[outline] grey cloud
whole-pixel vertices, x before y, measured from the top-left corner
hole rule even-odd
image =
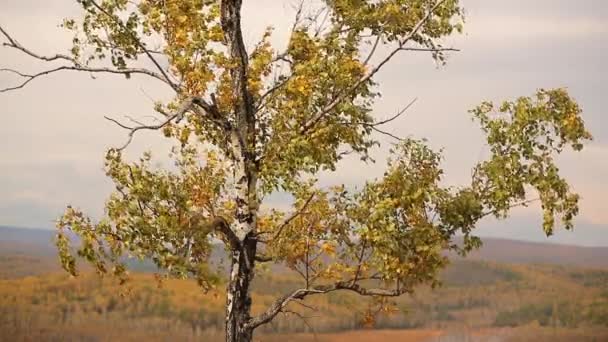
[[[560,0],[537,0],[533,1],[525,0],[497,1],[477,0],[462,0],[464,6],[468,11],[470,16],[477,14],[489,15],[494,14],[524,16],[524,15],[540,17],[548,15],[559,16],[568,18],[585,16],[590,17],[602,18],[602,13],[608,12],[608,3],[603,0],[584,0],[580,1]]]
[[[608,127],[603,116],[603,98],[608,91],[602,67],[608,53],[608,36],[601,25],[608,14],[608,2],[600,0],[574,1],[564,0],[510,1],[464,0],[468,21],[467,34],[448,40],[446,44],[461,48],[462,52],[453,54],[446,67],[437,68],[427,54],[404,54],[378,76],[383,96],[377,103],[375,112],[378,117],[388,117],[416,96],[420,100],[402,119],[384,128],[401,136],[427,137],[434,148],[445,148],[446,184],[463,184],[470,176],[471,167],[486,156],[482,136],[466,111],[483,100],[497,100],[532,94],[537,87],[567,86],[585,109],[585,119],[596,138],[590,149],[579,155],[568,155],[559,159],[563,170],[583,196],[581,228],[573,234],[558,233],[559,242],[585,243],[592,241],[608,245],[598,223],[608,224],[600,204],[607,187],[608,164],[597,160],[608,160]],[[24,225],[48,225],[69,201],[97,215],[101,213],[102,204],[111,188],[101,169],[103,151],[124,141],[125,133],[104,120],[103,115],[142,117],[151,113],[152,99],[167,99],[168,93],[162,85],[140,78],[129,80],[105,76],[92,81],[88,75],[62,74],[39,80],[18,92],[0,95],[0,115],[4,118],[0,130],[0,186],[3,196],[0,208],[0,223]],[[0,23],[8,26],[21,41],[45,53],[64,51],[71,37],[55,27],[62,17],[78,12],[72,1],[0,0]],[[294,13],[292,6],[296,1],[256,0],[245,2],[246,40],[250,46],[257,41],[268,23],[276,27],[274,41],[283,47]],[[345,159],[339,172],[323,174],[322,184],[346,183],[353,186],[382,174],[386,152],[386,148],[375,150],[376,164],[361,165],[356,157]],[[528,239],[540,239],[537,218],[525,216],[501,224],[485,222],[481,233]],[[167,142],[152,133],[139,135],[128,152],[133,156],[149,148],[162,157],[168,149]],[[43,67],[15,53],[0,49],[0,67],[11,66],[32,70]],[[277,195],[270,198],[270,203],[281,206],[290,201],[288,197]],[[0,72],[0,86],[16,81]],[[391,141],[379,135],[385,143]]]

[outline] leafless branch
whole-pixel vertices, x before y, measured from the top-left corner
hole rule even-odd
[[[348,122],[339,122],[344,125],[359,125],[370,128],[375,131],[381,134],[389,137],[398,141],[402,141],[405,139],[382,129],[378,128],[378,126],[384,125],[395,120],[404,114],[417,100],[415,97],[409,104],[399,111],[394,115],[384,120],[379,121],[375,122],[358,122],[354,121]]]
[[[441,52],[452,51],[459,52],[460,50],[461,49],[451,48],[419,48],[407,47],[403,47],[399,49],[402,51],[410,51],[429,52]]]
[[[364,240],[362,245],[361,248],[361,252],[358,258],[357,264],[357,268],[353,280],[353,284],[357,283],[358,280],[361,273],[362,263],[363,265],[363,260],[367,246],[367,240]]]
[[[369,54],[362,65],[367,66],[370,61],[373,57],[381,40],[381,35],[378,35],[375,41]]]
[[[6,68],[0,70],[1,71],[13,73],[26,79],[16,86],[0,89],[0,92],[6,92],[23,88],[32,81],[39,77],[45,76],[51,74],[61,71],[77,71],[93,73],[99,73],[120,74],[128,77],[133,74],[140,74],[150,76],[172,86],[170,81],[162,75],[144,68],[126,68],[118,69],[103,67],[90,67],[82,64],[73,57],[63,54],[47,55],[49,56],[39,54],[23,46],[4,29],[0,25],[0,32],[8,40],[1,45],[9,47],[22,52],[31,57],[38,60],[47,62],[60,61],[67,61],[72,65],[65,65],[46,70],[33,74],[29,74]]]
[[[399,141],[403,141],[405,139],[394,134],[384,130],[378,128],[374,126],[371,129],[383,135],[385,135],[395,140]]]
[[[352,281],[342,281],[332,284],[324,285],[320,285],[307,289],[299,289],[292,292],[279,298],[263,313],[250,319],[246,326],[248,328],[254,329],[259,326],[270,322],[278,313],[282,312],[289,303],[295,300],[301,300],[310,295],[323,294],[341,290],[354,292],[362,296],[396,297],[412,291],[403,287],[394,289],[372,288],[366,288],[357,284],[353,284]]]
[[[418,98],[414,98],[411,102],[407,104],[404,108],[399,111],[393,116],[387,119],[376,122],[369,124],[371,126],[378,126],[386,124],[391,122],[395,120],[401,116],[414,105]]]
[[[120,151],[124,150],[131,142],[135,133],[141,130],[158,130],[163,128],[173,121],[176,120],[180,120],[184,116],[186,112],[192,109],[194,98],[189,98],[184,100],[176,112],[166,116],[166,119],[157,124],[151,125],[128,126],[121,123],[115,119],[105,116],[104,118],[114,123],[120,127],[129,131],[128,136],[128,140],[124,145],[116,150]]]

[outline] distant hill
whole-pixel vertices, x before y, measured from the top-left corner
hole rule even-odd
[[[0,242],[4,246],[14,246],[14,248],[30,247],[37,252],[54,252],[53,238],[55,234],[55,231],[46,229],[23,228],[4,226],[0,226]]]
[[[149,262],[128,265],[133,269],[131,280],[122,287],[111,277],[99,278],[87,269],[74,279],[61,271],[53,242],[54,231],[19,228],[0,227],[0,341],[101,340],[193,340],[220,341],[226,300],[223,279],[215,290],[205,293],[191,280],[166,280],[162,284],[149,272],[155,269]],[[389,315],[378,315],[374,327],[384,329],[443,329],[460,333],[464,329],[538,329],[527,333],[527,339],[490,339],[496,341],[608,341],[608,248],[593,248],[493,239],[488,238],[483,248],[466,260],[456,259],[438,275],[443,285],[435,289],[421,285],[414,294],[393,299],[395,310]],[[307,320],[299,320],[290,315],[281,315],[271,324],[262,328],[258,334],[305,332],[332,332],[365,328],[371,302],[348,292],[337,292],[324,296],[309,297],[305,305],[294,305],[288,309]],[[271,305],[278,296],[302,286],[302,280],[293,272],[277,272],[269,268],[260,270],[253,282],[253,311],[259,312]],[[436,341],[491,341],[487,339],[471,339],[454,335]],[[538,339],[540,328],[551,332],[550,338]],[[213,260],[219,260],[223,254],[219,245],[214,252]],[[563,338],[555,340],[556,330]],[[283,336],[280,340],[293,340]]]
[[[532,264],[549,264],[593,268],[608,268],[608,247],[587,247],[546,243],[529,242],[513,240],[492,238],[483,238],[483,247],[467,256],[467,259],[491,261],[503,263]],[[54,262],[56,257],[56,250],[53,243],[54,231],[50,230],[0,226],[0,255],[13,255],[18,254],[33,257],[45,257],[52,256]],[[215,257],[220,258],[222,253],[219,248]]]
[[[482,238],[483,244],[482,248],[468,255],[467,258],[477,260],[484,260],[505,263],[536,264],[553,264],[557,265],[596,268],[608,268],[608,247],[585,247],[569,245],[531,242],[504,239],[486,238]]]

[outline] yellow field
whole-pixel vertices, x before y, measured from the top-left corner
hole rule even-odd
[[[365,330],[323,334],[281,334],[257,337],[255,341],[266,342],[377,342],[393,341],[404,342],[604,342],[608,341],[608,329],[604,328],[584,329],[586,328],[570,329],[540,327],[536,325],[515,328],[485,329],[468,330],[464,329],[456,329],[447,331],[433,330]]]

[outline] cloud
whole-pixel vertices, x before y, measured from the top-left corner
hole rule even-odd
[[[473,18],[467,22],[466,29],[467,35],[473,38],[494,41],[498,43],[502,42],[506,39],[523,39],[527,40],[546,39],[573,39],[608,33],[608,23],[600,18],[586,17],[558,17],[552,16],[544,17],[520,15],[493,15]]]
[[[466,111],[483,100],[501,100],[531,94],[539,87],[567,86],[585,110],[585,119],[597,140],[580,154],[568,154],[559,160],[564,173],[582,196],[581,211],[583,226],[608,225],[602,199],[607,190],[608,128],[604,115],[604,98],[608,90],[603,71],[608,54],[608,36],[604,19],[608,14],[608,2],[599,0],[573,1],[568,0],[508,1],[463,0],[467,13],[466,35],[449,39],[446,44],[462,48],[461,52],[452,54],[447,66],[438,68],[427,54],[403,54],[378,75],[382,95],[375,107],[375,116],[386,118],[417,96],[418,101],[405,116],[384,129],[401,136],[427,137],[434,149],[445,148],[446,183],[462,184],[469,179],[472,165],[485,158],[481,133]],[[104,149],[122,144],[127,134],[104,120],[103,115],[141,117],[152,113],[152,99],[165,99],[170,95],[162,84],[142,78],[100,77],[94,81],[86,74],[60,74],[37,80],[18,92],[0,95],[0,157],[0,186],[1,192],[0,223],[24,225],[48,225],[69,201],[98,216],[111,185],[101,170]],[[43,53],[63,52],[69,46],[70,36],[56,27],[62,18],[79,12],[72,1],[3,0],[0,5],[0,23],[10,29],[20,41]],[[283,48],[293,18],[295,1],[258,0],[245,2],[245,38],[249,46],[255,44],[268,24],[275,26],[275,42]],[[323,174],[323,184],[345,183],[354,185],[383,174],[386,148],[373,151],[377,164],[361,165],[356,157],[345,159],[339,172]],[[162,157],[168,149],[167,142],[153,133],[138,135],[128,153],[134,156],[149,148]],[[17,53],[0,49],[0,66],[39,70],[43,67]],[[497,229],[508,237],[537,239],[539,230],[526,229],[536,221],[525,219],[519,225],[527,228],[520,230]],[[571,235],[565,234],[561,239],[577,242],[597,238],[597,230],[582,228]],[[0,73],[0,87],[15,82],[8,75]],[[283,206],[289,199],[278,196],[269,200]],[[378,136],[387,144],[391,140]]]

